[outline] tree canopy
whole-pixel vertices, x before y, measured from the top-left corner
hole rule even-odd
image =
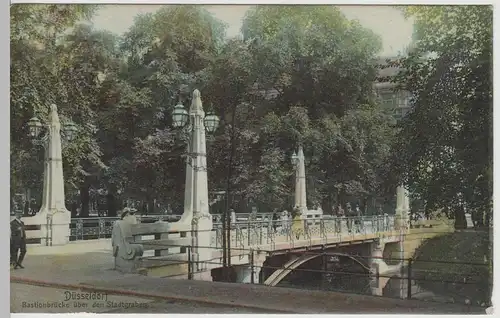
[[[488,6],[411,6],[402,8],[404,14],[415,18],[415,39],[408,56],[393,62],[403,70],[393,81],[412,94],[413,110],[400,124],[401,132],[397,142],[397,147],[402,150],[394,161],[401,169],[408,185],[414,194],[425,201],[427,209],[443,208],[460,222],[455,222],[462,228],[465,224],[464,211],[472,212],[473,217],[481,221],[490,219],[492,210],[493,154],[492,147],[493,131],[492,100],[493,96],[492,75],[492,52],[493,47],[492,8]]]
[[[238,211],[249,211],[250,206],[258,206],[260,210],[291,209],[293,204],[294,171],[289,158],[299,145],[303,145],[306,159],[308,205],[328,211],[338,204],[358,203],[365,211],[393,200],[395,187],[403,176],[414,193],[425,200],[430,208],[447,207],[465,199],[470,209],[481,209],[491,197],[491,167],[489,163],[491,135],[491,81],[490,77],[491,39],[485,20],[490,13],[479,6],[464,19],[464,10],[405,7],[404,12],[417,18],[416,48],[398,64],[405,70],[394,80],[413,93],[414,111],[397,127],[383,109],[372,87],[377,75],[376,61],[382,45],[379,37],[357,21],[349,20],[335,6],[255,6],[246,13],[242,28],[243,38],[226,38],[226,26],[202,6],[166,5],[153,14],[138,15],[129,30],[121,36],[95,29],[89,21],[98,7],[87,5],[23,5],[11,5],[11,190],[41,189],[42,153],[31,145],[25,124],[34,115],[44,119],[51,103],[58,104],[63,120],[73,120],[78,126],[77,139],[65,148],[63,155],[68,199],[80,201],[82,208],[80,215],[89,215],[93,193],[106,190],[104,207],[111,216],[129,199],[147,202],[150,210],[157,204],[168,205],[176,211],[182,210],[185,177],[186,137],[171,127],[171,111],[178,102],[188,106],[194,88],[201,90],[205,111],[215,112],[221,119],[221,126],[207,141],[209,185],[211,191],[229,190],[231,205]],[[456,25],[454,31],[441,31],[443,24]],[[438,57],[421,60],[422,55],[431,51]],[[432,172],[415,168],[421,166],[432,167]]]

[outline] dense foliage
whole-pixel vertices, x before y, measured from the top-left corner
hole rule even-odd
[[[197,87],[202,93],[205,111],[213,111],[221,117],[221,127],[207,141],[209,185],[211,191],[229,190],[231,205],[238,211],[249,211],[252,205],[262,210],[291,209],[293,202],[294,171],[289,159],[300,143],[305,151],[309,207],[320,206],[326,211],[339,204],[358,203],[366,210],[393,199],[395,187],[407,166],[412,168],[425,157],[433,159],[434,171],[453,170],[454,176],[439,171],[439,176],[425,177],[417,170],[412,174],[404,174],[414,192],[424,198],[432,208],[452,205],[458,194],[468,202],[486,202],[490,193],[484,190],[491,172],[484,164],[488,159],[483,136],[490,134],[488,82],[484,75],[490,71],[484,49],[491,36],[477,36],[483,25],[473,25],[475,36],[469,40],[461,28],[483,21],[481,8],[474,11],[476,18],[461,24],[461,18],[449,18],[460,27],[446,42],[434,41],[441,31],[431,14],[441,14],[433,9],[405,9],[408,14],[417,15],[418,35],[416,50],[403,62],[412,82],[404,84],[415,94],[416,109],[401,128],[394,127],[392,118],[383,112],[372,88],[376,77],[375,61],[381,48],[380,38],[354,21],[349,21],[335,6],[257,6],[247,12],[242,28],[243,38],[226,39],[225,25],[200,6],[165,6],[153,14],[139,15],[130,29],[121,37],[93,28],[89,20],[97,7],[88,5],[11,5],[11,193],[41,189],[43,152],[31,145],[25,124],[34,114],[43,119],[50,103],[57,103],[63,120],[71,118],[79,127],[78,139],[63,150],[68,199],[78,201],[84,215],[88,214],[94,193],[104,192],[103,207],[111,216],[130,198],[147,203],[150,210],[157,204],[168,205],[175,211],[181,210],[185,178],[186,136],[172,129],[170,115],[177,101],[189,106],[191,92]],[[454,147],[456,163],[466,170],[438,166],[439,152],[447,142]],[[436,125],[438,120],[449,120],[451,112],[462,125],[459,131],[451,133],[452,126]],[[415,57],[425,51],[447,52],[422,64]],[[442,199],[435,190],[438,181],[451,185],[441,190],[447,199]],[[449,63],[437,68],[443,73],[436,79],[431,74],[442,59]],[[467,41],[476,49],[470,55],[459,41]],[[436,100],[436,90],[449,92]],[[394,148],[400,161],[391,162]],[[425,146],[425,140],[432,140],[435,147]],[[422,130],[424,124],[427,128],[425,135],[414,133]],[[444,78],[442,88],[435,82]],[[455,80],[458,73],[465,81]]]
[[[427,210],[444,209],[447,214],[455,219],[457,228],[465,226],[465,211],[470,212],[479,225],[489,223],[492,215],[493,167],[493,102],[492,68],[493,58],[493,45],[492,8],[488,6],[411,6],[401,8],[405,15],[415,18],[415,39],[408,56],[393,62],[403,70],[393,80],[412,93],[413,111],[400,123],[401,131],[396,148],[403,150],[398,153],[393,166],[404,172],[404,177],[413,194],[424,200]]]

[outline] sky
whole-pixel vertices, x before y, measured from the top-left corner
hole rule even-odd
[[[383,48],[380,56],[396,56],[398,52],[403,51],[410,42],[413,30],[411,21],[407,21],[400,12],[393,8],[388,6],[370,6],[353,5],[349,6],[338,6],[348,19],[357,19],[364,26],[381,36],[383,43]],[[94,19],[95,28],[108,30],[114,33],[121,34],[127,31],[129,27],[133,24],[134,18],[137,14],[155,12],[161,5],[107,5],[100,9]],[[231,37],[239,34],[245,12],[249,9],[250,5],[208,5],[207,10],[211,12],[214,16],[228,24],[227,36]]]

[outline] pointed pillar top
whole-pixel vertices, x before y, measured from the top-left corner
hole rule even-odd
[[[57,106],[55,104],[51,104],[50,107],[50,124],[51,126],[56,125],[60,125],[60,122],[57,110]]]
[[[298,154],[297,154],[299,158],[304,158],[303,148],[300,144],[298,151]]]
[[[201,94],[199,90],[197,89],[196,88],[193,92],[192,97],[192,102],[190,110],[193,112],[198,112],[203,111],[202,103],[201,98]]]

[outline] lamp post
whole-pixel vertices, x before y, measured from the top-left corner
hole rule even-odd
[[[210,133],[215,131],[218,127],[219,123],[219,119],[216,115],[210,114],[205,115],[203,109],[199,90],[194,90],[192,97],[192,101],[189,113],[180,102],[174,108],[172,115],[173,124],[174,128],[181,128],[189,134],[188,145],[188,154],[186,166],[186,179],[184,205],[184,212],[179,222],[186,224],[191,224],[192,238],[192,259],[196,265],[196,270],[199,270],[199,261],[209,259],[210,249],[198,249],[200,242],[206,243],[211,241],[212,220],[209,212],[208,185],[206,163],[206,144],[205,129]],[[207,254],[207,257],[200,257],[200,253]]]
[[[42,237],[49,238],[49,230],[52,245],[61,245],[66,244],[69,240],[69,225],[71,217],[71,213],[66,209],[65,204],[64,178],[63,174],[62,153],[63,141],[71,142],[77,131],[76,125],[70,121],[61,126],[56,105],[51,104],[48,123],[44,124],[36,117],[31,118],[28,123],[30,135],[34,144],[43,146],[45,151],[43,192],[41,208],[39,212],[32,220],[33,222],[37,221],[41,225]]]
[[[296,174],[295,183],[295,203],[294,207],[298,208],[302,217],[307,211],[306,183],[305,168],[305,159],[302,146],[299,146],[298,152],[296,155],[295,151],[291,157],[292,166],[294,164]]]

